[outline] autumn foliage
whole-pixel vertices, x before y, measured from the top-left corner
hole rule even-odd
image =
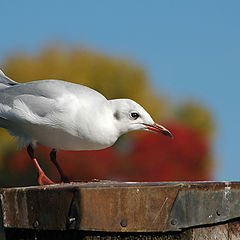
[[[75,152],[71,151],[58,151],[58,157],[59,161],[66,174],[74,181],[85,181],[95,179],[103,179],[123,181],[190,181],[210,180],[213,176],[209,165],[209,161],[211,154],[209,146],[203,137],[194,130],[179,124],[171,124],[167,127],[171,129],[174,135],[174,140],[159,134],[153,133],[141,133],[128,138],[128,140],[120,139],[120,141],[127,141],[123,147],[120,142],[114,146],[104,150]],[[15,153],[8,162],[8,167],[17,175],[23,175],[34,166],[24,150]],[[49,153],[51,149],[39,145],[37,152],[39,161],[44,166],[50,169],[49,174],[56,182],[60,179],[54,166],[49,159]]]
[[[103,150],[74,152],[66,151],[58,151],[57,156],[60,164],[70,179],[75,181],[80,180],[105,179],[121,181],[179,181],[202,180],[213,180],[213,155],[211,146],[213,141],[214,125],[209,111],[199,104],[191,101],[185,103],[181,103],[176,107],[171,104],[151,87],[144,71],[141,67],[123,59],[116,59],[91,52],[78,50],[65,52],[55,48],[45,50],[40,56],[15,56],[6,60],[6,74],[18,81],[24,81],[47,78],[68,79],[73,82],[83,83],[101,92],[108,98],[128,97],[134,99],[144,106],[157,122],[163,123],[174,134],[174,140],[160,134],[145,132],[132,133],[121,137],[114,146]],[[30,185],[36,183],[36,171],[25,150],[16,151],[15,145],[6,136],[5,132],[0,129],[0,183],[4,186]],[[50,148],[39,146],[36,150],[36,155],[42,167],[53,180],[58,181],[59,176],[55,168],[49,159]]]

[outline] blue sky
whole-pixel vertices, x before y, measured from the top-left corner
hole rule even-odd
[[[216,138],[216,154],[218,159],[216,180],[240,180],[239,171],[240,165],[239,154],[240,144],[238,140],[240,117],[239,105],[240,99],[240,7],[240,1],[205,0],[199,1],[144,0],[98,1],[65,0],[37,1],[24,0],[18,1],[0,0],[1,11],[0,18],[1,26],[0,49],[0,64],[7,55],[19,50],[33,53],[50,43],[63,43],[70,46],[76,46],[83,45],[113,55],[128,57],[139,62],[147,69],[153,85],[158,90],[165,93],[175,102],[192,98],[206,105],[213,113],[216,120],[218,131]]]

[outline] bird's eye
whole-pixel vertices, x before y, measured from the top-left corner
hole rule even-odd
[[[133,119],[136,120],[139,116],[139,114],[135,112],[133,112],[130,114]]]

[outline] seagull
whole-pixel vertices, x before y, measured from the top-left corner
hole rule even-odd
[[[88,150],[95,150],[104,149],[113,145],[120,136],[131,131],[141,130],[161,133],[172,138],[171,132],[161,125],[154,122],[150,115],[141,105],[130,99],[118,99],[108,100],[100,93],[92,89],[82,85],[60,80],[42,80],[23,83],[16,82],[8,77],[0,70],[0,128],[5,128],[13,136],[18,138],[18,144],[25,147],[38,172],[38,184],[43,185],[55,184],[47,177],[41,168],[34,154],[34,150],[38,143],[51,148],[50,159],[56,167],[61,177],[61,182],[68,183],[69,179],[64,173],[57,161],[56,154],[58,150],[69,150],[73,151]]]

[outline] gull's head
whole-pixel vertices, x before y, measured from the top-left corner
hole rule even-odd
[[[115,100],[110,100],[112,107],[114,121],[119,131],[120,135],[131,131],[140,130],[151,131],[164,134],[165,135],[171,137],[173,137],[169,130],[166,129],[166,128],[159,124],[155,123],[148,112],[140,105],[134,101],[130,99],[113,99]]]

